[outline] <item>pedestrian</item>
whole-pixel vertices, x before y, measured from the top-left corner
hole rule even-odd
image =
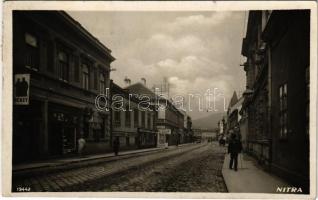
[[[233,133],[229,142],[228,148],[228,152],[230,155],[230,159],[229,168],[232,169],[234,163],[234,170],[237,171],[238,159],[238,154],[241,153],[242,149],[242,145],[241,142],[236,135],[236,134]]]
[[[120,141],[119,140],[119,136],[118,138],[117,136],[113,142],[113,149],[115,156],[117,156],[119,151]]]
[[[81,133],[79,138],[78,141],[78,153],[81,158],[83,151],[85,147],[86,142],[84,138],[83,137],[83,133]]]

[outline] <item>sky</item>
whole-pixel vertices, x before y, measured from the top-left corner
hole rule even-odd
[[[150,89],[155,84],[161,84],[165,76],[170,83],[170,96],[182,95],[185,99],[184,106],[189,114],[194,119],[200,118],[216,112],[223,112],[227,106],[235,89],[239,94],[245,90],[245,73],[241,65],[243,61],[241,54],[242,39],[245,34],[246,13],[237,11],[233,12],[216,11],[198,12],[179,11],[171,12],[109,11],[73,11],[68,13],[101,42],[111,50],[113,56],[117,59],[110,65],[117,70],[111,72],[110,76],[116,84],[125,87],[124,77],[131,79],[131,84],[141,82],[141,78],[146,78],[146,84]],[[198,95],[204,96],[210,88],[210,99],[203,98],[199,105]],[[204,100],[211,102],[212,109],[208,110]]]

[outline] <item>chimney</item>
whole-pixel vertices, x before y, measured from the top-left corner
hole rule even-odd
[[[141,80],[146,87],[146,79],[145,78],[141,78]]]

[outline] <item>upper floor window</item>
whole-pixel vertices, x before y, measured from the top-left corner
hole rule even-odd
[[[139,124],[138,125],[139,119],[139,111],[136,107],[136,109],[134,109],[134,127],[137,128]]]
[[[130,127],[131,125],[131,111],[129,109],[129,105],[127,105],[125,109],[125,125],[126,127]]]
[[[100,92],[101,94],[105,94],[106,92],[105,76],[103,73],[102,73],[100,73]]]
[[[89,89],[89,68],[87,64],[83,63],[82,64],[82,87],[87,90]]]
[[[77,56],[75,56],[73,57],[74,61],[74,81],[76,82],[80,82],[80,70],[79,61],[79,57]]]
[[[141,114],[141,124],[142,128],[145,128],[145,121],[146,123],[145,115],[145,111],[142,111]]]
[[[66,52],[65,52],[61,50],[58,53],[58,75],[59,79],[64,81],[68,81],[69,71],[69,57]]]
[[[93,70],[94,75],[93,73],[94,77],[93,84],[95,90],[98,90],[98,71],[95,67]]]
[[[39,61],[40,57],[39,56],[38,39],[33,35],[29,33],[25,33],[26,53],[25,51],[25,65],[26,67],[34,70],[37,71],[39,70]]]
[[[288,93],[287,88],[287,82],[279,87],[279,98],[280,104],[279,109],[280,127],[280,136],[281,138],[285,138],[287,137],[288,129],[288,117],[287,96]]]
[[[150,113],[148,113],[147,118],[147,126],[150,130],[151,128],[151,117]]]

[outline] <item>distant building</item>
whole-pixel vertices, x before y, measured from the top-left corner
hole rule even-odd
[[[202,130],[200,129],[193,129],[193,135],[194,141],[201,141],[202,137]]]
[[[220,138],[224,137],[224,136],[226,125],[224,116],[220,121],[219,119],[217,126],[218,124],[218,139],[222,139]]]
[[[159,133],[159,140],[160,144],[165,143],[169,145],[175,145],[181,142],[180,141],[180,140],[183,133],[184,125],[184,114],[177,109],[169,100],[159,98],[159,104],[161,109],[158,110],[158,115],[157,126]]]
[[[94,37],[77,22],[64,12],[56,11],[13,11],[13,76],[17,77],[26,75],[30,77],[28,83],[20,87],[18,77],[14,89],[13,124],[13,162],[28,161],[62,156],[75,153],[77,149],[77,139],[82,136],[87,140],[85,153],[105,152],[109,148],[110,120],[109,112],[95,110],[95,98],[99,93],[104,93],[109,84],[110,64],[116,59],[111,55],[111,51]],[[29,101],[22,105],[20,101],[23,94],[28,95]],[[22,88],[27,93],[21,92]]]
[[[157,95],[141,83],[137,83],[132,85],[131,85],[126,88],[130,93],[143,95],[148,97],[152,104],[158,109],[158,113],[156,122],[156,126],[158,131],[157,140],[157,147],[168,145],[174,145],[180,143],[180,139],[183,132],[184,124],[184,116],[170,101]]]
[[[217,140],[217,131],[215,130],[202,130],[202,141],[205,142],[211,142],[215,140]]]
[[[239,130],[240,126],[239,121],[240,123],[241,116],[239,112],[242,106],[242,105],[244,98],[240,96],[239,100],[235,91],[234,92],[230,101],[227,113],[227,137],[230,137],[231,133],[235,133],[238,134],[239,138],[242,139],[241,136],[241,134]]]
[[[309,76],[310,14],[310,10],[280,10],[278,11],[250,11],[248,19],[247,32],[243,42],[242,51],[242,55],[247,57],[247,62],[243,65],[246,72],[247,82],[244,102],[242,112],[247,115],[248,127],[247,144],[250,152],[256,156],[260,163],[264,163],[267,168],[273,172],[289,181],[293,186],[302,188],[307,194],[309,190]]]
[[[112,82],[112,103],[114,108],[112,108],[112,141],[118,136],[120,143],[120,148],[129,149],[139,148],[154,147],[156,146],[156,140],[157,134],[155,125],[157,112],[153,105],[149,106],[149,110],[143,110],[137,106],[141,106],[141,102],[142,100],[135,96],[130,94],[127,89],[123,89],[116,84]],[[123,109],[117,109],[114,107],[121,108]]]

